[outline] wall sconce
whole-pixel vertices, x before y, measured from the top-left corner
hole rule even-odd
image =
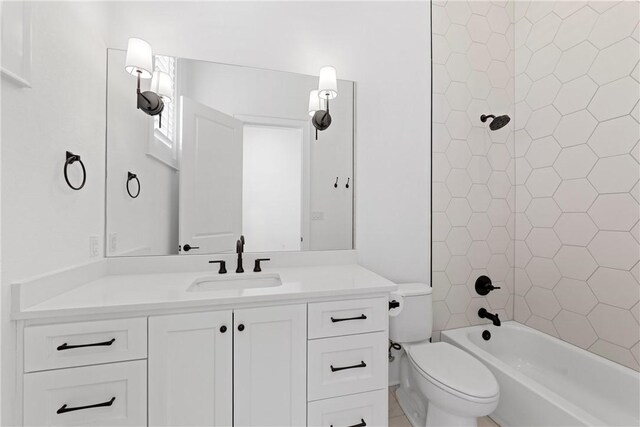
[[[146,41],[136,38],[129,38],[128,43],[125,66],[125,70],[129,73],[137,77],[137,108],[151,116],[161,114],[164,108],[164,103],[170,101],[171,85],[170,76],[158,70],[152,72],[153,66],[153,56],[151,46]],[[142,78],[147,79],[151,78],[151,90],[142,92],[140,88],[140,81]]]
[[[318,131],[324,131],[330,126],[332,121],[329,109],[329,100],[333,99],[337,97],[337,74],[335,68],[331,66],[323,66],[320,71],[319,83],[318,90],[311,91],[309,102],[309,113],[312,117],[312,123],[316,129],[316,139],[317,141]]]

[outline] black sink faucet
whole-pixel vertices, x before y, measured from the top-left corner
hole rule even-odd
[[[244,245],[245,241],[244,236],[240,236],[240,239],[236,242],[237,264],[236,273],[244,273],[242,256],[244,249]]]
[[[497,313],[495,314],[490,313],[484,308],[480,308],[478,312],[478,316],[481,318],[485,318],[490,320],[492,321],[494,326],[501,326],[501,322],[499,318]]]

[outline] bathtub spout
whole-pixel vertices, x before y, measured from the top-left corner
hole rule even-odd
[[[478,316],[481,318],[486,318],[492,321],[493,325],[496,326],[501,326],[501,322],[499,318],[497,313],[495,314],[490,313],[484,308],[480,308],[478,312]]]

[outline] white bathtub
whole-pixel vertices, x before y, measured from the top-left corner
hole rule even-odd
[[[490,416],[503,426],[570,426],[579,425],[640,426],[640,373],[516,322],[503,322],[501,328],[490,325],[475,326],[442,332],[442,340],[461,348],[475,356],[491,369],[500,384],[500,402],[498,408]],[[491,339],[487,342],[481,337],[484,330],[491,331]]]

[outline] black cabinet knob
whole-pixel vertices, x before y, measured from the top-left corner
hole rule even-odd
[[[239,331],[243,331],[245,328],[246,327],[242,324],[240,324],[239,326],[238,324],[238,329]]]
[[[224,325],[220,327],[220,331],[221,333],[225,333],[227,331],[227,327]]]

